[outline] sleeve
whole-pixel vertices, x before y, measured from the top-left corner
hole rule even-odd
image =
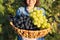
[[[18,8],[18,10],[16,12],[16,17],[21,15],[21,14],[23,11],[22,12],[23,8],[24,7],[22,7]]]
[[[46,14],[45,10],[42,8],[41,9],[43,12],[43,16],[47,15]]]

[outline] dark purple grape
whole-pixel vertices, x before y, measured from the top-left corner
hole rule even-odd
[[[14,17],[13,20],[14,21],[16,21],[18,19]]]
[[[29,28],[30,28],[31,31],[33,28],[31,24]]]
[[[24,20],[28,17],[24,16]]]
[[[18,24],[21,24],[21,21],[18,21]]]
[[[25,25],[25,29],[29,30],[30,29],[28,24],[26,27]]]
[[[13,15],[11,14],[9,14],[7,18],[8,20],[9,21],[13,21]]]
[[[20,17],[20,20],[23,20],[23,17]]]
[[[16,27],[20,27],[19,26],[16,22],[15,25]]]
[[[11,20],[13,20],[13,24],[17,27],[21,29],[32,30],[37,30],[38,29],[32,22],[32,20],[29,16],[22,14],[18,17],[16,17]]]
[[[21,27],[23,29],[25,29],[24,24],[22,24]]]

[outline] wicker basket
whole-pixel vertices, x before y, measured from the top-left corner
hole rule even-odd
[[[30,30],[26,30],[20,29],[14,26],[12,22],[10,22],[10,25],[13,27],[17,34],[23,37],[30,38],[37,38],[46,36],[51,30],[51,28],[46,29],[42,30],[35,30],[37,31]]]

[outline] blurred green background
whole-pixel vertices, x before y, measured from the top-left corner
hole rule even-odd
[[[9,13],[13,14],[14,16],[16,14],[16,10],[20,7],[23,6],[24,2],[23,4],[23,0],[22,1],[20,0],[0,0],[0,40],[17,40],[17,35],[12,28],[7,20],[7,17]],[[40,6],[38,6],[44,8],[46,12],[46,16],[48,20],[48,22],[50,22],[52,26],[52,28],[53,28],[51,33],[48,34],[45,38],[45,40],[60,40],[60,0],[40,0]]]

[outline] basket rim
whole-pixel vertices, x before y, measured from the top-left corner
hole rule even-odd
[[[46,29],[40,30],[30,30],[20,29],[14,26],[16,25],[13,25],[13,22],[10,22],[10,24],[14,30],[15,30],[17,34],[27,38],[34,38],[43,37],[48,34],[51,30],[51,27]],[[37,34],[36,35],[36,33],[37,33]]]
[[[52,28],[47,28],[47,29],[35,30],[27,30],[32,32],[33,31],[37,32],[35,31],[39,31],[51,29]],[[12,23],[14,22],[10,22],[10,25],[14,27],[16,28],[18,27],[15,27],[16,26]],[[28,31],[25,29],[21,29],[19,30]],[[18,28],[18,29],[19,29],[20,28]]]

